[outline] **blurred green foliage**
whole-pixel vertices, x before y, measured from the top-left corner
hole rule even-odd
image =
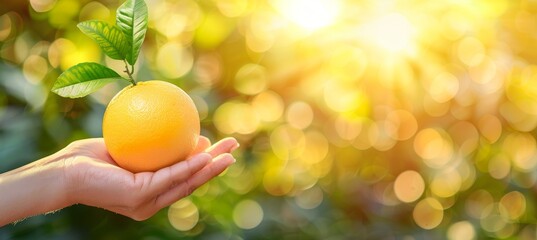
[[[484,0],[461,1],[451,0],[434,1],[416,0],[381,1],[319,0],[148,0],[149,27],[135,75],[138,80],[163,79],[179,85],[191,95],[199,110],[204,134],[214,140],[232,135],[241,141],[236,164],[220,177],[146,221],[136,222],[116,214],[85,206],[73,206],[55,213],[31,218],[0,229],[0,239],[80,238],[105,239],[129,238],[262,239],[477,239],[486,238],[537,239],[535,192],[537,157],[537,64],[537,5],[534,1]],[[115,9],[123,2],[116,0],[31,0],[2,2],[0,6],[0,172],[5,172],[57,151],[73,140],[101,136],[102,116],[107,103],[126,83],[114,83],[88,97],[74,100],[62,98],[50,93],[52,83],[62,71],[79,62],[102,62],[121,72],[124,63],[104,57],[97,45],[75,28],[78,22],[93,19],[114,22]]]

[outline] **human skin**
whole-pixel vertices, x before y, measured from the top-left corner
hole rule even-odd
[[[132,173],[119,167],[109,155],[102,138],[87,139],[75,141],[60,151],[16,169],[0,174],[0,227],[13,222],[32,216],[55,211],[76,204],[82,204],[106,209],[139,221],[147,219],[163,208],[189,195],[200,186],[217,176],[236,161],[230,153],[239,146],[235,138],[226,138],[212,145],[206,137],[201,136],[194,152],[185,160],[153,172]]]

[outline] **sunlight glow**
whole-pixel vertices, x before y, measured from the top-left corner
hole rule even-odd
[[[292,22],[309,31],[314,31],[330,25],[334,23],[340,11],[340,5],[339,1],[321,0],[289,0],[287,1],[283,0],[277,2],[278,7],[284,16],[292,21]]]
[[[363,33],[369,40],[380,48],[389,52],[395,52],[393,53],[408,51],[412,51],[413,45],[413,40],[415,29],[405,16],[397,13],[393,13],[391,14],[385,15],[373,20],[364,26]]]

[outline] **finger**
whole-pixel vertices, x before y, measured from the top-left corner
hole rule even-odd
[[[239,144],[235,138],[234,138],[228,137],[230,138],[225,138],[216,143],[205,150],[205,152],[209,153],[210,154],[214,157],[218,156],[221,154],[225,153],[229,153],[239,147]]]
[[[182,161],[171,166],[161,169],[156,172],[149,178],[149,182],[144,184],[148,186],[147,192],[149,196],[155,196],[185,181],[192,176],[205,167],[212,157],[206,153],[201,153],[195,155],[184,161]]]
[[[211,143],[209,139],[207,137],[201,136],[200,136],[197,143],[196,147],[191,155],[194,155],[198,153],[202,152],[209,147],[210,147]]]
[[[189,195],[200,186],[217,176],[221,173],[228,167],[236,161],[230,153],[225,153],[215,158],[213,162],[210,163],[201,170],[193,175],[193,176],[184,182],[176,186],[164,193],[157,197],[155,203],[155,207],[160,208],[166,207],[182,198],[183,198]]]

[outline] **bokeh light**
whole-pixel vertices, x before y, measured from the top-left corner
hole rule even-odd
[[[171,225],[176,229],[180,231],[187,231],[193,228],[198,222],[199,218],[199,214],[198,209],[189,199],[183,199],[171,205],[168,209],[168,218]]]
[[[435,228],[440,224],[444,217],[443,208],[440,202],[433,198],[425,198],[417,203],[415,207],[413,212],[413,216],[414,220],[418,226],[424,229],[431,229]]]
[[[35,11],[38,12],[46,12],[51,10],[54,6],[56,2],[56,0],[31,0],[30,3],[30,4]]]
[[[406,171],[400,174],[399,174],[394,184],[394,190],[396,195],[398,199],[404,202],[412,202],[418,199],[423,193],[425,188],[424,181],[420,174],[415,171]]]
[[[165,44],[159,48],[156,58],[157,69],[162,73],[164,77],[171,79],[179,78],[191,70],[193,63],[193,58],[190,52],[186,49],[180,44],[171,42]]]
[[[452,159],[453,155],[453,147],[450,139],[446,139],[447,137],[445,133],[441,130],[428,128],[420,131],[416,136],[414,142],[414,148],[417,154],[422,157],[424,162],[430,167],[435,168],[440,168],[444,166]]]
[[[320,188],[316,187],[312,187],[301,192],[296,196],[296,200],[297,205],[304,209],[312,209],[317,207],[322,203],[323,199],[323,192]]]
[[[449,227],[447,234],[447,238],[451,240],[469,240],[476,239],[476,232],[473,226],[470,222],[466,221],[462,221],[454,223]]]
[[[247,199],[243,200],[236,205],[233,211],[233,220],[237,226],[243,229],[251,229],[256,227],[262,222],[264,213],[262,208],[257,202],[252,200]]]
[[[517,191],[513,191],[508,193],[503,196],[499,202],[499,209],[502,216],[503,217],[508,220],[516,220],[522,216],[525,212],[526,208],[526,200],[523,194]]]

